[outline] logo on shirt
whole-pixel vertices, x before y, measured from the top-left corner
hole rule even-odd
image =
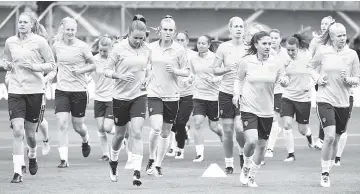
[[[116,124],[117,122],[118,124],[118,118],[115,117],[114,119]]]
[[[325,123],[326,122],[326,118],[322,118],[322,122]]]
[[[248,125],[248,121],[244,121],[244,126],[247,127]]]
[[[153,108],[150,108],[149,111],[151,114],[153,112]]]

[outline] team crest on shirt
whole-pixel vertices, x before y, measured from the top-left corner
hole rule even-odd
[[[244,126],[247,127],[248,125],[248,121],[244,121]]]
[[[324,124],[326,122],[326,118],[323,118],[322,121]]]

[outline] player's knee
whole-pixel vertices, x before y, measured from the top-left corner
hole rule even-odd
[[[285,120],[284,123],[284,129],[287,130],[291,129],[292,125],[292,122]],[[300,130],[300,129],[299,128],[299,130]]]
[[[234,133],[233,129],[231,127],[225,126],[223,127],[224,135],[225,136],[230,138],[231,137],[232,138]]]
[[[324,142],[325,141],[329,143],[334,143],[335,139],[335,134],[325,134]]]
[[[132,138],[138,140],[142,139],[141,138],[141,134],[140,130],[136,130],[138,131],[132,131],[131,134]]]
[[[104,132],[110,133],[112,131],[113,125],[112,123],[104,123],[102,129]]]
[[[24,127],[23,124],[21,128],[21,125],[20,125],[16,127],[15,126],[13,123],[13,134],[15,139],[23,139],[24,137],[25,130],[24,132]]]
[[[59,118],[61,119],[58,119],[58,126],[60,131],[63,131],[67,129],[68,125],[68,119],[63,118]]]

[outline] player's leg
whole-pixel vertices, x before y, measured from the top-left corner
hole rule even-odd
[[[309,122],[311,109],[311,102],[295,102],[296,112],[296,120],[298,124],[298,129],[300,133],[301,134],[306,137],[308,144],[309,148],[314,148],[313,140],[312,136],[312,132],[309,126]]]
[[[90,143],[89,142],[90,138],[89,133],[84,121],[85,121],[85,117],[86,109],[88,101],[88,96],[87,92],[74,92],[70,93],[71,105],[72,125],[75,131],[76,132],[81,136],[82,140],[82,153],[84,157],[88,157],[91,151]]]
[[[148,107],[149,113],[150,127],[151,127],[149,135],[149,159],[148,163],[146,167],[146,170],[149,175],[153,174],[154,168],[154,163],[156,159],[156,153],[158,146],[158,144],[163,123],[163,103],[161,99],[159,98],[148,98]]]
[[[24,98],[22,98],[22,95],[18,94],[9,94],[8,99],[8,107],[11,124],[14,137],[13,140],[13,159],[14,175],[12,181],[11,179],[11,183],[19,183],[23,181],[22,175],[22,166],[25,164],[24,159],[24,138],[25,136],[24,121],[26,114],[26,103]]]
[[[109,155],[108,142],[105,127],[104,129],[104,124],[106,108],[105,103],[107,102],[103,102],[95,100],[94,101],[94,116],[96,120],[97,124],[98,132],[97,131],[100,142],[100,145],[102,153],[102,155],[99,160],[106,161],[110,160],[109,159]]]
[[[335,159],[335,166],[340,166],[340,160],[344,149],[347,141],[347,137],[348,137],[347,131],[346,131],[341,134],[338,144],[338,148]],[[353,96],[350,96],[350,97],[349,118],[350,119],[353,107],[353,103],[354,101]],[[347,128],[347,125],[346,126]]]
[[[281,104],[281,100],[282,94],[275,94],[274,97],[274,117],[271,131],[267,144],[267,150],[265,156],[266,157],[273,157],[273,151],[279,134],[283,129],[283,124],[282,120],[280,116]]]

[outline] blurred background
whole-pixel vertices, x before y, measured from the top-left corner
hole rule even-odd
[[[178,31],[188,31],[190,38],[190,47],[194,48],[197,38],[201,35],[208,34],[215,40],[224,41],[230,39],[227,27],[229,19],[234,16],[239,16],[245,21],[246,25],[260,24],[269,29],[274,28],[281,30],[283,40],[295,33],[302,32],[311,37],[313,32],[319,32],[321,19],[330,15],[338,22],[342,23],[347,27],[348,45],[360,54],[360,2],[344,1],[230,1],[78,1],[56,1],[44,1],[10,2],[0,2],[0,52],[2,53],[5,41],[9,37],[15,34],[19,15],[22,11],[31,11],[45,27],[50,35],[49,41],[57,32],[61,19],[67,16],[75,18],[78,23],[77,37],[90,44],[96,37],[105,33],[118,38],[126,34],[127,28],[135,14],[142,14],[146,19],[149,27],[157,27],[164,15],[171,15],[176,22]],[[7,91],[3,84],[4,72],[0,72],[0,102],[7,98]],[[155,41],[158,37],[155,31],[150,30],[150,41]],[[47,95],[48,99],[53,99],[52,88]]]

